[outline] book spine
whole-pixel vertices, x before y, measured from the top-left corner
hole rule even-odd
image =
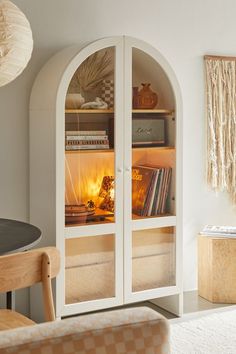
[[[148,212],[150,204],[151,199],[152,197],[154,185],[155,175],[156,177],[156,172],[154,169],[153,172],[149,187],[145,202],[143,211],[142,216],[148,216]]]
[[[91,145],[87,144],[89,145],[66,145],[65,148],[67,151],[77,150],[81,150],[98,149],[109,149],[109,145],[107,144],[101,144]]]
[[[157,194],[157,198],[156,202],[154,215],[158,215],[159,213],[160,200],[161,192],[162,187],[163,179],[164,168],[161,168],[160,171],[160,175],[158,187]]]
[[[158,175],[155,189],[155,193],[152,207],[151,216],[155,216],[156,214],[156,207],[159,191],[159,187],[161,175],[161,170],[159,167],[158,171]]]
[[[72,141],[76,140],[74,141],[85,140],[108,140],[108,136],[106,135],[89,135],[85,136],[75,135],[68,135],[70,136],[66,136],[66,141]]]
[[[92,136],[96,135],[100,136],[104,135],[102,136],[106,135],[106,131],[103,130],[99,131],[91,131],[93,130],[87,131],[81,131],[77,130],[79,131],[66,131],[65,134],[67,136],[74,136],[72,135],[79,136],[84,136],[88,135]]]
[[[172,170],[173,169],[169,168],[168,167],[166,180],[165,184],[163,193],[164,193],[163,197],[163,201],[161,211],[162,214],[166,212],[166,205],[168,194],[170,190],[170,184],[171,180]]]
[[[153,185],[153,189],[150,202],[148,210],[148,214],[146,215],[150,216],[152,215],[152,211],[154,200],[156,189],[159,173],[159,172],[158,168],[155,172],[155,177]]]
[[[67,140],[66,145],[70,146],[79,145],[109,145],[109,141],[107,140],[81,140],[83,141],[78,140],[74,140],[72,141],[68,141]]]
[[[164,198],[165,192],[165,188],[167,180],[168,174],[169,169],[168,168],[164,168],[163,177],[163,181],[161,189],[160,201],[159,210],[159,214],[162,214],[163,213],[162,208],[163,210]]]

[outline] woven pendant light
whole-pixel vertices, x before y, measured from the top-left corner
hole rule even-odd
[[[29,22],[23,13],[18,8],[18,7],[8,0],[0,0],[0,86],[5,85],[15,79],[24,69],[27,65],[31,57],[33,46],[32,34]]]

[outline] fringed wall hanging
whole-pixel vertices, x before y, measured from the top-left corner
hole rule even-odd
[[[205,58],[206,104],[207,128],[207,180],[209,185],[216,191],[227,191],[233,203],[236,204],[236,57],[205,56]]]
[[[33,43],[32,34],[29,22],[23,13],[18,8],[18,7],[8,0],[0,0],[0,86],[5,85],[15,79],[24,69],[27,65],[29,60],[30,60],[33,47]]]

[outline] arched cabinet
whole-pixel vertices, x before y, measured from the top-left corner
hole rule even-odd
[[[175,312],[181,314],[182,275],[182,186],[181,167],[182,155],[181,100],[179,87],[172,69],[156,49],[142,41],[125,36],[101,39],[82,48],[74,47],[68,48],[51,58],[39,73],[33,86],[30,104],[30,221],[43,230],[43,244],[57,245],[61,253],[61,270],[55,285],[57,317],[92,311],[147,300],[175,296],[179,298]],[[33,317],[37,317],[37,309],[31,308]],[[37,291],[33,290],[32,296],[36,296]]]

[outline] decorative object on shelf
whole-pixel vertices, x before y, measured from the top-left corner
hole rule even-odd
[[[99,194],[99,198],[100,197],[104,198],[100,206],[100,208],[108,211],[114,212],[114,176],[104,176],[102,182]]]
[[[137,215],[142,216],[151,216],[160,215],[166,213],[166,209],[167,199],[169,191],[170,185],[172,168],[168,167],[152,166],[144,165],[142,166],[132,166],[132,212]]]
[[[157,146],[164,146],[167,144],[166,133],[166,121],[165,117],[152,116],[148,115],[142,115],[142,117],[134,115],[132,119],[132,147]]]
[[[96,101],[88,102],[87,102],[81,105],[81,109],[107,109],[108,107],[107,103],[103,101],[100,97],[96,97],[95,100]]]
[[[95,208],[95,204],[93,200],[89,200],[87,203],[87,208],[90,209],[94,209]]]
[[[33,40],[30,25],[24,14],[20,11],[18,7],[8,0],[0,0],[0,65],[1,69],[0,76],[0,86],[6,85],[20,75],[27,65],[31,57],[33,46]]]
[[[69,88],[70,92],[79,92],[83,93],[87,92],[96,91],[99,86],[101,85],[103,80],[109,79],[113,74],[114,69],[113,68],[113,53],[112,49],[104,49],[96,52],[88,57],[88,58],[84,60],[75,73],[70,83]]]
[[[207,236],[224,237],[236,238],[236,227],[234,226],[230,226],[222,225],[224,226],[209,225],[205,225],[203,229],[200,233],[202,235]]]
[[[236,110],[235,89],[236,65],[236,57],[227,57],[211,56],[205,55],[205,64],[206,102],[207,132],[207,181],[214,191],[227,191],[234,205],[236,202],[236,165],[235,161],[236,151],[236,146],[235,142],[236,136],[236,123],[235,114]]]
[[[89,207],[84,204],[79,204],[77,205],[65,205],[65,213],[71,216],[76,216],[93,212],[94,214],[94,206],[93,208]]]
[[[66,97],[65,106],[66,109],[78,109],[82,106],[81,105],[85,103],[85,100],[83,96],[79,93],[67,93]]]
[[[106,130],[85,130],[69,130],[65,132],[66,136],[66,137],[73,136],[102,136],[106,135]]]
[[[155,108],[158,102],[158,98],[157,93],[153,92],[150,87],[152,85],[149,83],[142,83],[142,88],[139,92],[138,90],[137,101],[137,108],[142,109],[151,109]]]
[[[95,207],[89,207],[84,204],[80,204],[78,205],[65,205],[65,219],[66,223],[81,222],[85,222],[88,216],[90,216],[94,214],[95,212]]]
[[[100,149],[109,149],[109,140],[105,130],[103,131],[95,131],[89,130],[91,131],[66,131],[65,138],[65,150],[79,150]]]
[[[132,88],[133,93],[132,98],[132,107],[133,109],[137,109],[139,106],[139,88],[136,86]]]
[[[109,109],[114,107],[114,81],[110,79],[111,80],[103,80],[102,83],[102,97],[103,101],[107,103]]]
[[[236,285],[234,280],[236,276],[235,260],[236,256],[236,238],[229,235],[225,237],[220,237],[220,235],[198,235],[198,295],[214,303],[227,303],[236,304]]]

